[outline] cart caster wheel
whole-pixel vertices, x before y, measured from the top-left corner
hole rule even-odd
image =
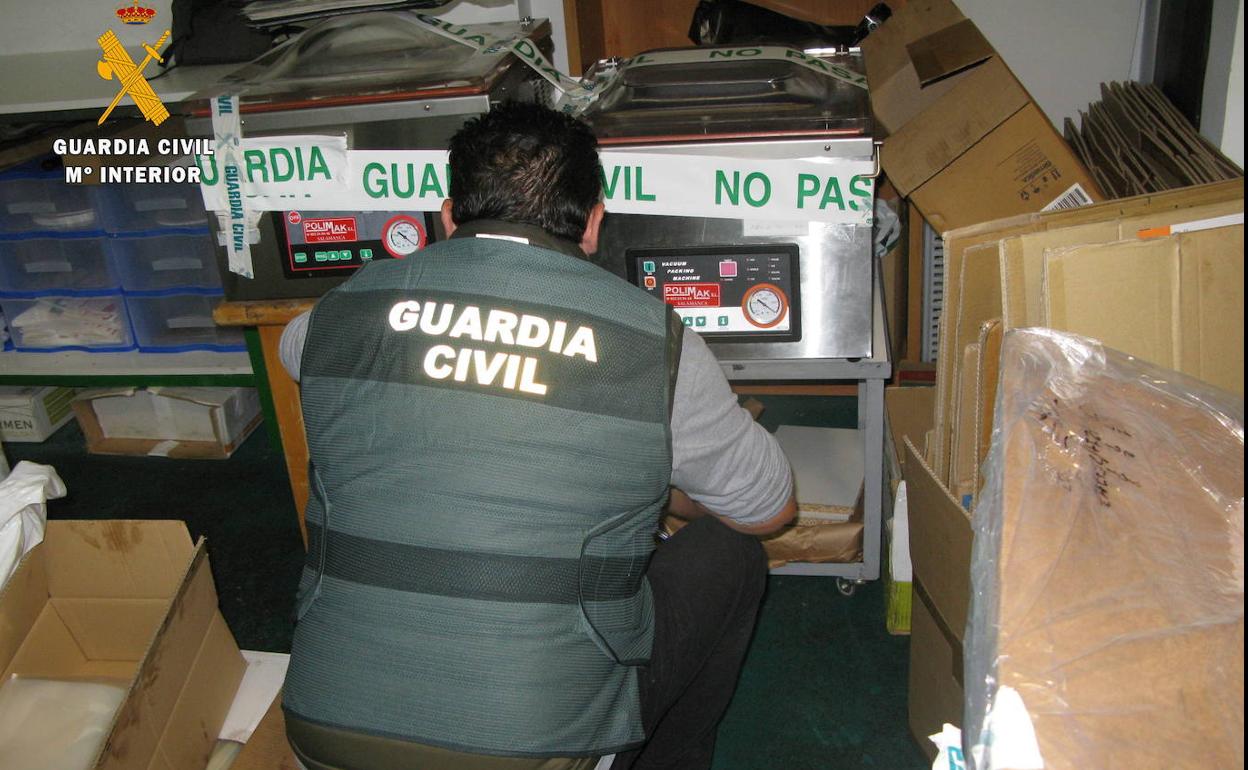
[[[838,577],[836,580],[837,590],[844,596],[849,597],[854,595],[859,584],[859,581],[851,580],[846,578]]]

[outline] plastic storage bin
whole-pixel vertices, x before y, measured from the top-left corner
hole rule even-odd
[[[37,351],[51,351],[77,349],[100,352],[130,350],[135,347],[124,299],[120,294],[98,296],[47,295],[30,298],[0,297],[0,309],[8,320],[13,343],[18,350]]]
[[[242,328],[217,327],[212,318],[213,307],[221,300],[222,294],[195,294],[177,293],[158,296],[127,296],[126,300],[132,320],[138,347],[143,352],[181,352],[193,350],[241,351],[246,349]]]
[[[10,172],[0,175],[0,233],[13,234],[39,232],[58,233],[77,231],[101,231],[103,226],[101,208],[108,195],[102,186],[65,184],[62,171],[52,172],[24,170]]]
[[[133,233],[174,228],[185,229],[206,229],[208,223],[199,186],[190,184],[144,184],[140,185],[117,185],[110,188],[112,194],[102,199],[103,209],[103,228],[110,233]]]
[[[42,237],[0,240],[0,292],[72,292],[118,290],[121,286],[120,280],[114,269],[102,236],[80,237],[68,236]]]
[[[197,234],[171,234],[134,237],[117,237],[108,239],[108,247],[122,287],[127,292],[148,292],[184,289],[219,290],[222,285],[211,236],[206,230]]]

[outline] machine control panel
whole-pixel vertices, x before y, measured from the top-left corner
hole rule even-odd
[[[712,341],[800,341],[799,253],[797,245],[779,243],[762,246],[729,246],[674,248],[630,248],[626,253],[629,277],[632,282],[675,308],[685,325]]]
[[[278,231],[282,236],[283,272],[287,278],[346,276],[373,260],[407,257],[424,247],[428,241],[429,228],[425,215],[419,212],[333,212],[292,210],[275,214],[282,218]]]

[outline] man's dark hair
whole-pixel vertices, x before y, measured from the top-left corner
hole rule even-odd
[[[600,199],[601,187],[597,140],[587,125],[576,119],[537,104],[507,102],[468,122],[450,141],[450,196],[453,200],[452,218],[460,225],[479,219],[494,219],[537,226],[553,234],[580,243],[590,210]]]

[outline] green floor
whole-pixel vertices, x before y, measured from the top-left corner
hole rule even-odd
[[[840,595],[832,578],[786,576],[771,578],[756,635],[736,695],[720,731],[714,770],[831,770],[839,768],[886,768],[890,770],[919,770],[927,766],[906,730],[906,679],[908,639],[886,634],[881,583],[868,583],[849,598]],[[5,444],[10,464],[26,459],[54,466],[67,484],[68,497],[49,503],[49,518],[175,518],[185,520],[193,537],[206,536],[223,613],[241,648],[283,652],[289,651],[293,597],[303,553],[283,459],[262,429],[253,434],[228,461],[192,461],[88,455],[78,426],[73,421],[42,444]],[[854,399],[760,398],[766,406],[761,422],[773,431],[778,423],[851,427],[855,423]]]

